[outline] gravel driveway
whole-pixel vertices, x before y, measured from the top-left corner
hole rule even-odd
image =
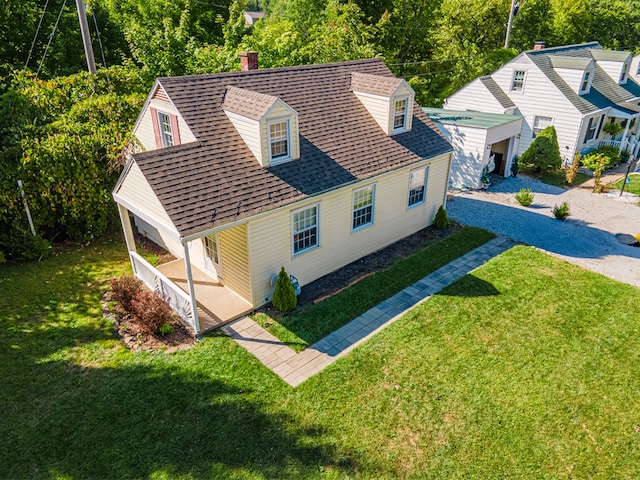
[[[611,197],[592,194],[590,188],[579,188],[565,189],[548,185],[526,176],[509,177],[484,191],[457,192],[448,197],[447,211],[452,218],[462,223],[483,228],[533,246],[590,270],[633,285],[640,287],[640,248],[622,244],[614,236],[621,233],[634,235],[640,233],[640,206]],[[522,188],[530,188],[535,195],[534,202],[530,207],[521,207],[513,196]],[[565,222],[555,219],[551,208],[566,201],[570,207],[571,215]]]

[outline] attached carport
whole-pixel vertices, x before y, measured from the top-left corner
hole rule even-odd
[[[477,189],[482,187],[482,175],[485,167],[490,166],[490,173],[506,177],[510,175],[513,158],[517,152],[519,139],[522,126],[523,116],[466,111],[462,111],[433,108],[422,108],[425,112],[438,127],[452,145],[453,150],[449,187],[456,189]]]

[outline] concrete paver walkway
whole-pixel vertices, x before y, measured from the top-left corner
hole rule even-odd
[[[333,362],[399,318],[409,310],[422,303],[434,294],[513,246],[514,242],[504,237],[498,237],[437,270],[383,302],[299,353],[295,352],[285,344],[247,317],[243,317],[221,328],[222,330],[259,359],[264,365],[271,369],[285,381],[295,387]]]

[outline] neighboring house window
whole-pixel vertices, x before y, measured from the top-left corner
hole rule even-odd
[[[297,210],[292,213],[293,239],[293,252],[296,254],[314,247],[318,245],[318,204],[312,206]]]
[[[523,89],[525,77],[525,71],[514,71],[511,88],[511,91],[522,91]]]
[[[426,188],[428,177],[429,167],[427,166],[416,169],[410,171],[409,184],[408,207],[424,203],[426,196]]]
[[[552,117],[534,116],[534,121],[533,126],[532,133],[533,139],[539,134],[547,127],[551,125],[553,120]]]
[[[353,191],[353,204],[352,229],[358,229],[364,227],[373,223],[374,190],[375,191],[374,185],[370,185]]]
[[[404,129],[406,126],[407,109],[408,103],[406,98],[395,100],[394,106],[393,129],[398,130]]]
[[[589,119],[583,143],[585,143],[594,138],[595,138],[598,125],[599,121],[602,117],[593,117]]]
[[[619,83],[625,83],[627,80],[629,65],[624,63]]]
[[[174,141],[171,122],[171,119],[169,115],[158,111],[158,122],[162,144],[163,148],[164,147],[174,146]]]
[[[636,71],[636,75],[640,75],[640,63],[639,63]]]
[[[582,84],[581,89],[581,93],[585,93],[588,92],[590,79],[591,77],[592,72],[590,71],[586,71],[584,75]]]
[[[270,155],[272,160],[283,159],[289,157],[289,120],[283,120],[275,122],[269,124]]]

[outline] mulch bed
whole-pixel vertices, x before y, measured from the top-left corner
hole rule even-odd
[[[358,260],[303,287],[299,296],[297,309],[301,309],[330,297],[336,294],[360,280],[372,274],[387,268],[401,258],[409,257],[431,244],[436,243],[451,235],[460,231],[463,227],[455,223],[444,229],[438,229],[432,226],[428,227],[393,244]],[[273,314],[273,307],[269,304],[258,309],[257,312]]]
[[[151,351],[161,351],[168,353],[187,349],[195,345],[197,341],[193,333],[176,317],[171,323],[173,331],[164,335],[155,335],[144,330],[133,316],[123,313],[117,306],[112,308],[113,304],[111,297],[111,292],[107,292],[103,297],[102,302],[102,310],[103,316],[109,319],[113,324],[117,333],[122,339],[127,347],[134,351],[140,350]]]

